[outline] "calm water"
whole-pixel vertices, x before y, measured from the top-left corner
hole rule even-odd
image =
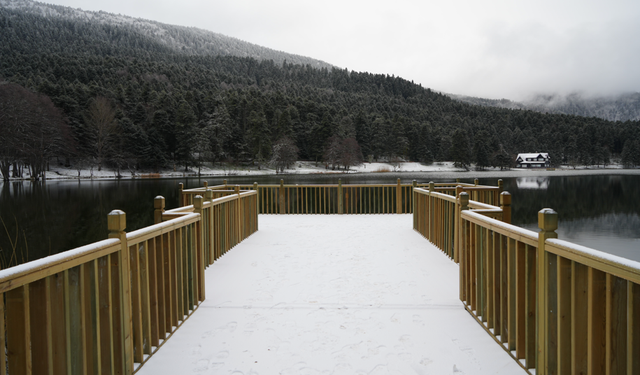
[[[45,183],[15,182],[0,184],[0,256],[5,266],[12,258],[35,259],[106,238],[107,234],[107,214],[115,208],[127,212],[128,232],[153,223],[153,198],[158,195],[165,196],[168,208],[177,207],[178,183],[183,182],[186,188],[201,186],[205,179],[211,185],[220,184],[224,178],[103,181],[50,181]],[[559,237],[577,243],[640,261],[640,176],[576,176],[570,177],[527,178],[503,178],[505,189],[513,195],[513,223],[537,231],[537,211],[549,206],[559,213]],[[388,174],[348,175],[343,176],[327,175],[285,176],[286,183],[337,183],[340,177],[344,183],[395,183],[398,177],[407,183],[415,179],[419,182],[442,181],[424,174]],[[279,183],[280,176],[228,177],[229,183]],[[481,184],[496,185],[497,179],[480,179]],[[472,182],[469,178],[460,180],[464,182]]]

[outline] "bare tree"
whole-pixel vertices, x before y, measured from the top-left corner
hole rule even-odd
[[[363,156],[359,144],[355,138],[347,138],[342,141],[342,145],[341,149],[342,151],[340,159],[340,164],[344,166],[345,170],[348,170],[350,166],[355,166],[359,165],[363,163]]]
[[[0,122],[3,126],[0,130],[0,169],[6,181],[9,177],[9,170],[12,163],[15,171],[18,162],[28,165],[32,179],[37,180],[44,177],[49,159],[54,156],[61,156],[75,148],[62,112],[54,106],[48,96],[32,92],[17,84],[4,82],[0,82]]]
[[[92,137],[91,143],[93,146],[93,151],[98,167],[98,171],[101,170],[103,162],[112,150],[112,141],[114,136],[118,130],[117,122],[115,117],[116,113],[108,99],[99,95],[92,102],[85,117],[85,122],[90,129],[90,133]]]
[[[276,168],[276,172],[282,172],[296,162],[298,155],[299,150],[291,138],[287,137],[280,138],[274,145],[273,148],[271,163]]]

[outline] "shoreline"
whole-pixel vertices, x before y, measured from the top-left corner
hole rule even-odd
[[[426,165],[411,162],[403,163],[394,169],[392,165],[385,163],[365,163],[346,171],[330,170],[323,167],[315,167],[315,162],[296,162],[296,166],[283,173],[278,173],[273,169],[264,169],[252,168],[236,169],[202,168],[199,176],[196,169],[182,172],[170,171],[165,171],[158,173],[132,173],[128,171],[121,171],[121,177],[116,176],[115,170],[107,169],[100,171],[81,170],[79,177],[76,169],[60,167],[51,168],[43,181],[65,181],[76,180],[80,181],[105,180],[156,179],[197,178],[226,178],[260,176],[278,176],[287,177],[303,175],[333,176],[337,177],[345,175],[372,175],[383,176],[387,174],[426,177],[432,176],[439,179],[474,178],[503,178],[569,176],[598,175],[640,175],[640,168],[625,169],[618,165],[613,165],[603,168],[568,167],[563,166],[549,170],[544,168],[526,169],[511,168],[507,170],[491,168],[481,171],[460,169],[454,167],[452,162],[442,162]],[[10,178],[8,182],[17,182],[32,181],[29,176],[21,178]]]

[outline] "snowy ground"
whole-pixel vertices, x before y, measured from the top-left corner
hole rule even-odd
[[[504,351],[464,309],[458,297],[458,267],[412,229],[412,215],[336,215],[276,216],[260,215],[259,231],[206,270],[206,299],[198,309],[139,371],[140,375],[203,373],[216,374],[525,374],[524,370]]]
[[[624,169],[619,165],[610,165],[605,168],[593,167],[588,168],[563,166],[551,171],[544,169],[519,169],[499,170],[499,168],[489,168],[484,171],[466,170],[454,167],[453,162],[438,162],[427,165],[415,162],[405,162],[395,165],[380,162],[370,163],[364,163],[347,171],[326,169],[324,164],[306,161],[298,161],[292,168],[285,170],[285,175],[306,174],[383,173],[391,172],[408,173],[424,173],[441,178],[492,178],[530,176],[588,175],[619,174],[640,174],[640,169]],[[86,169],[79,172],[75,169],[52,164],[46,175],[46,179],[87,179],[91,178],[100,179],[113,179],[117,176],[114,170],[104,168],[100,171]],[[267,168],[228,166],[220,166],[214,167],[204,167],[200,170],[201,176],[247,176],[270,175],[276,174],[275,169]],[[164,170],[158,174],[147,172],[120,170],[121,178],[170,177],[196,177],[198,173],[197,168],[192,168],[187,171],[179,167],[176,171]],[[29,179],[28,169],[25,169],[24,179]]]

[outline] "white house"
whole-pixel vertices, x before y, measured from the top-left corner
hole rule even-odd
[[[550,158],[548,153],[522,153],[517,155],[516,162],[516,168],[544,168],[550,166]]]

